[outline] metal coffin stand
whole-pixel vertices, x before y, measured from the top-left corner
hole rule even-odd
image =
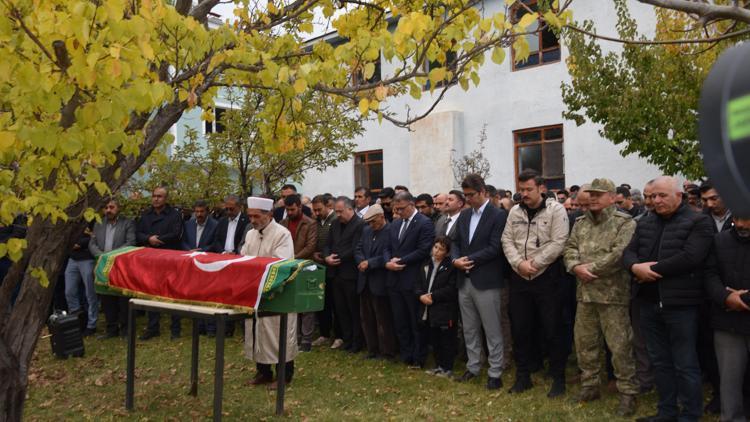
[[[132,410],[134,405],[136,326],[136,310],[163,312],[193,319],[190,382],[190,395],[197,396],[198,378],[199,336],[197,320],[211,318],[216,321],[216,346],[213,407],[213,420],[220,421],[222,417],[225,326],[228,321],[242,320],[253,317],[250,314],[226,309],[170,303],[132,298],[129,302],[129,322],[126,393],[125,405],[127,410]],[[264,300],[261,304],[262,311],[258,312],[257,317],[285,316],[289,313],[318,311],[323,309],[325,272],[322,267],[312,265],[308,271],[302,271],[295,281],[286,285],[278,294],[275,300]],[[285,383],[286,365],[280,363],[277,370],[277,384],[276,415],[280,416],[284,414]],[[286,362],[288,317],[281,317],[280,321],[278,362],[282,363]]]

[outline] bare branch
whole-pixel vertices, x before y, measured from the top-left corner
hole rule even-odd
[[[697,15],[702,18],[707,17],[711,19],[730,19],[747,23],[750,23],[750,10],[734,6],[712,4],[705,2],[682,0],[638,0],[642,3],[648,4],[657,7],[674,10]]]
[[[568,24],[565,27],[577,32],[599,39],[626,44],[639,45],[658,45],[681,44],[715,43],[724,40],[750,34],[750,28],[725,34],[715,37],[694,39],[672,40],[627,40],[615,37],[600,35],[573,25]]]

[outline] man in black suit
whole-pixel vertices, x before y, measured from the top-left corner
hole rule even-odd
[[[165,187],[158,187],[153,190],[151,201],[153,205],[143,213],[136,226],[136,240],[138,245],[148,247],[163,249],[181,250],[181,241],[183,229],[183,222],[181,213],[167,203],[168,193]],[[157,312],[148,312],[148,326],[139,339],[146,340],[160,335],[159,323],[161,314]],[[180,318],[174,315],[171,320],[171,335],[173,339],[180,336]]]
[[[208,213],[208,203],[204,200],[197,200],[193,206],[193,215],[189,220],[184,223],[182,246],[184,250],[195,250],[206,251],[213,246],[217,225],[217,221]]]
[[[210,249],[211,252],[237,254],[239,253],[239,246],[243,239],[242,237],[248,222],[245,214],[242,210],[241,202],[238,196],[234,195],[228,195],[224,201],[224,206],[225,216],[220,219],[216,229],[214,242]]]
[[[470,174],[462,181],[462,190],[467,202],[471,207],[461,212],[456,223],[456,230],[452,240],[451,255],[453,264],[458,270],[457,286],[459,290],[459,304],[462,320],[468,360],[465,372],[458,380],[464,383],[478,376],[481,368],[480,356],[482,351],[481,338],[482,328],[486,337],[489,364],[487,388],[492,390],[502,388],[501,375],[504,362],[503,341],[501,322],[501,289],[503,282],[503,274],[507,265],[501,247],[501,235],[504,229],[507,217],[506,212],[493,206],[487,196],[484,180],[479,175]]]
[[[442,214],[435,224],[435,232],[437,238],[443,236],[451,238],[455,235],[455,223],[457,220],[459,215],[465,204],[465,200],[462,192],[458,190],[451,190],[447,196],[442,209]]]
[[[388,295],[387,284],[388,272],[385,268],[385,264],[389,261],[390,235],[390,228],[380,205],[376,204],[369,207],[364,219],[367,224],[363,229],[362,235],[355,251],[355,259],[358,265],[359,275],[357,286],[357,292],[360,296],[360,312],[362,320],[362,327],[368,350],[368,358],[375,358],[379,356],[390,358],[395,357],[397,352],[392,317]]]
[[[224,200],[224,216],[219,220],[215,230],[213,243],[208,250],[212,252],[226,254],[239,254],[241,244],[244,243],[244,235],[248,226],[248,220],[245,212],[243,212],[242,202],[238,196],[234,195],[228,195]],[[208,319],[205,324],[206,330],[209,337],[215,336],[216,329],[215,322],[213,319]],[[234,321],[229,321],[226,325],[226,335],[231,337],[234,333],[235,325]]]
[[[333,287],[335,310],[335,316],[338,320],[340,325],[344,342],[342,349],[357,354],[363,347],[363,338],[360,321],[360,308],[359,297],[356,292],[358,273],[354,255],[354,251],[361,235],[364,223],[355,213],[353,201],[349,197],[342,196],[336,199],[334,208],[337,218],[330,227],[327,244],[324,250],[325,261],[333,280]]]
[[[281,189],[280,194],[282,205],[274,209],[273,218],[277,223],[286,218],[286,209],[283,201],[286,197],[297,194],[297,188],[292,184],[285,184]],[[312,210],[307,205],[302,205],[302,211],[305,216],[312,218]]]
[[[434,227],[430,219],[416,210],[414,197],[409,192],[401,192],[394,196],[392,208],[397,217],[391,225],[390,258],[385,267],[390,271],[388,289],[397,337],[399,342],[400,357],[403,362],[410,366],[421,366],[425,363],[420,361],[421,354],[418,349],[419,328],[418,323],[419,302],[414,293],[414,285],[419,279],[419,273],[422,263],[430,254],[435,235]]]

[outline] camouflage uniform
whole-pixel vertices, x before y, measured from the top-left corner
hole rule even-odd
[[[599,278],[585,284],[579,279],[577,285],[577,298],[578,304],[575,325],[575,341],[578,363],[582,372],[581,381],[583,387],[599,389],[602,349],[602,333],[612,353],[612,361],[619,391],[623,394],[635,395],[639,392],[635,376],[635,364],[632,348],[632,330],[629,314],[630,276],[621,266],[621,257],[634,232],[636,225],[631,216],[611,206],[605,209],[596,217],[589,211],[577,219],[570,237],[564,249],[564,260],[567,270],[572,273],[573,268],[580,264],[591,264],[590,271]]]

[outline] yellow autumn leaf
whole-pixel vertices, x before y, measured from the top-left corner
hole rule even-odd
[[[369,100],[366,98],[362,98],[359,102],[358,107],[360,112],[363,116],[367,115],[369,107]]]
[[[364,65],[364,78],[369,80],[373,75],[375,70],[375,64],[371,62]]]
[[[524,30],[525,30],[531,25],[535,22],[536,22],[538,18],[538,14],[534,13],[528,13],[524,15],[523,15],[518,24],[518,26]]]
[[[15,141],[15,137],[13,133],[14,132],[4,131],[0,131],[0,149],[5,149],[9,148],[13,145]]]
[[[433,86],[439,82],[444,80],[446,76],[446,69],[442,67],[431,70],[429,73],[429,79],[431,83]]]
[[[305,79],[299,79],[295,80],[294,86],[294,90],[296,94],[300,94],[304,92],[305,91],[307,87],[307,83]]]

